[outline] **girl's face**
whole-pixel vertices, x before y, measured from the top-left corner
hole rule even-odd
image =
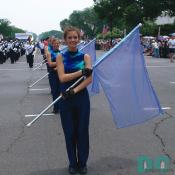
[[[59,41],[57,41],[53,42],[53,46],[52,44],[54,50],[59,50],[59,43],[60,45]]]
[[[79,43],[79,39],[78,35],[76,31],[70,31],[69,33],[68,31],[66,38],[65,39],[66,43],[70,49],[76,49],[77,44]]]

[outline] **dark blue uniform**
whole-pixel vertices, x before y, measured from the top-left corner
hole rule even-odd
[[[64,131],[67,151],[69,160],[69,166],[73,168],[81,167],[85,167],[88,158],[89,152],[89,126],[90,106],[89,95],[87,89],[85,88],[73,96],[65,100],[61,98],[60,105],[60,111],[62,126]],[[84,58],[84,54],[78,51],[76,52],[70,52],[68,51],[62,54],[65,73],[72,73],[81,69],[85,67]],[[75,82],[76,80],[72,81],[60,84],[61,90],[63,92]]]
[[[60,84],[57,72],[58,71],[54,70],[54,68],[48,66],[48,68],[49,76],[48,74],[49,79],[49,83],[51,88],[51,92],[53,100],[54,101],[60,94]],[[51,60],[52,62],[56,62],[56,58],[59,53],[60,55],[60,51],[58,50],[54,50],[51,48],[50,47],[49,51],[51,55]],[[59,106],[59,102],[60,104],[59,100],[58,102],[54,104],[54,107],[53,112],[56,113],[58,112],[60,107]]]

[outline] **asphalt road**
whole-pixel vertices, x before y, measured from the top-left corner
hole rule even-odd
[[[45,68],[33,71],[28,67],[25,57],[21,57],[19,61],[15,64],[6,63],[0,66],[0,175],[67,175],[67,156],[66,152],[63,132],[61,126],[59,115],[47,116],[43,116],[29,128],[25,125],[35,117],[25,117],[26,114],[36,114],[40,112],[52,101],[51,99],[47,76],[32,88],[34,90],[29,90],[28,86],[45,74],[47,73]],[[166,175],[174,175],[175,173],[173,172],[175,156],[175,136],[174,132],[175,124],[175,72],[175,63],[170,63],[168,59],[157,59],[150,57],[145,57],[150,78],[160,100],[162,107],[169,107],[165,111],[167,113],[161,117],[156,118],[143,124],[121,129],[117,129],[113,122],[109,106],[102,91],[98,96],[91,97],[91,110],[90,133],[90,152],[88,164],[88,175],[138,175],[137,168],[137,158],[141,155],[145,155],[153,159],[161,155],[167,155],[171,159],[170,168]],[[35,66],[41,61],[41,57],[36,55]],[[160,172],[143,173],[145,174],[160,175]],[[101,51],[97,51],[97,56],[104,53]],[[47,112],[51,113],[51,109]]]

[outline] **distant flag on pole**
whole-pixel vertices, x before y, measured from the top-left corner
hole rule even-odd
[[[80,36],[83,37],[84,36],[84,32],[81,28],[80,32]]]
[[[151,84],[145,64],[144,58],[140,42],[140,37],[139,33],[140,25],[138,25],[119,43],[95,62],[93,69],[104,91],[110,105],[114,121],[117,127],[121,128],[137,124],[142,123],[155,117],[163,113],[163,112],[156,94]]]
[[[106,34],[108,32],[109,28],[107,25],[104,25],[103,27],[102,34]]]
[[[96,60],[96,56],[95,43],[96,39],[94,39],[92,40],[82,48],[81,47],[80,51],[86,54],[90,55],[90,56],[92,60],[92,65],[95,64]],[[92,95],[96,95],[94,94],[99,93],[99,85],[98,81],[99,82],[96,75],[95,76],[95,72],[93,72],[92,81],[94,83],[92,83],[88,86],[88,90],[91,96]]]

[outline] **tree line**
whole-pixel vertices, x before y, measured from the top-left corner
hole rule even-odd
[[[63,19],[59,24],[62,31],[53,30],[44,32],[39,35],[39,39],[43,39],[51,35],[60,38],[62,38],[64,30],[66,26],[74,26],[79,28],[84,34],[83,36],[86,38],[94,38],[94,37],[107,39],[117,37],[123,37],[127,33],[135,26],[139,23],[142,23],[143,25],[141,32],[143,35],[150,35],[157,36],[159,27],[155,22],[156,18],[162,15],[175,16],[175,0],[94,0],[94,4],[91,8],[86,8],[83,10],[76,10],[71,13],[68,19]],[[24,30],[11,25],[10,21],[7,19],[0,19],[0,34],[6,37],[13,38],[16,33],[25,32]],[[174,32],[175,22],[172,24],[161,25],[161,35],[167,35]],[[104,28],[107,29],[105,33],[103,32]]]
[[[8,40],[16,38],[15,37],[15,33],[26,33],[26,31],[22,29],[15,26],[11,25],[11,22],[7,19],[0,19],[0,34],[3,35],[3,38]],[[37,35],[36,34],[31,32],[33,34],[33,38],[36,39],[37,37]]]
[[[139,23],[143,23],[142,31],[141,31],[143,35],[157,35],[159,26],[155,22],[156,18],[162,15],[175,16],[175,0],[94,0],[94,6],[90,8],[86,8],[85,10],[81,11],[74,11],[69,17],[69,19],[65,19],[60,22],[60,26],[62,30],[69,25],[75,26],[83,30],[86,35],[90,38],[97,37],[107,38],[114,37],[122,37],[128,32],[135,26]],[[161,26],[162,35],[166,35],[172,32],[175,27],[175,23],[173,24],[167,24]],[[108,31],[104,36],[103,31],[104,26],[107,27]]]
[[[4,38],[11,39],[13,39],[15,37],[15,33],[22,33],[26,32],[24,30],[11,25],[11,22],[7,19],[0,19],[0,34],[2,34]]]

